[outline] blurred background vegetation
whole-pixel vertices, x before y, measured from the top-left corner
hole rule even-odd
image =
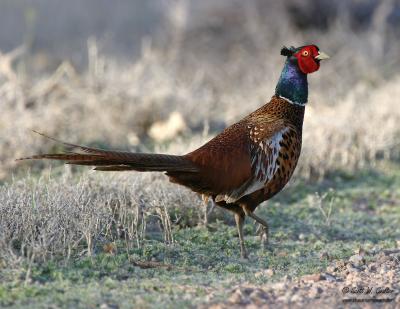
[[[398,158],[398,126],[400,112],[393,100],[399,94],[400,43],[400,2],[371,0],[360,1],[294,0],[279,1],[261,0],[237,1],[233,0],[203,1],[176,0],[126,1],[89,0],[85,1],[5,0],[0,2],[0,92],[2,112],[0,118],[0,178],[5,179],[15,170],[14,158],[50,148],[46,140],[30,135],[29,129],[35,129],[63,139],[95,145],[103,145],[145,151],[157,145],[176,144],[173,148],[164,147],[164,151],[185,152],[269,100],[272,94],[284,60],[278,53],[282,45],[316,44],[333,56],[332,60],[324,64],[319,72],[309,78],[311,90],[305,125],[305,148],[299,168],[307,178],[318,178],[330,170],[338,168],[356,168],[381,158]],[[198,141],[192,135],[201,136]]]

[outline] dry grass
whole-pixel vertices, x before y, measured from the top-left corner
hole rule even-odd
[[[67,169],[62,176],[55,179],[48,175],[37,178],[27,177],[10,185],[5,185],[0,188],[0,241],[2,249],[0,253],[1,260],[10,265],[20,262],[21,257],[38,261],[44,261],[62,256],[69,260],[71,256],[92,255],[94,249],[99,250],[108,244],[116,241],[125,243],[125,249],[140,248],[147,234],[154,238],[162,237],[165,243],[173,243],[172,224],[194,225],[201,221],[202,215],[201,200],[187,190],[165,182],[165,178],[154,174],[111,174],[107,177],[99,174],[86,174],[77,179]],[[190,213],[190,222],[183,222],[189,217],[181,215]]]
[[[0,142],[1,177],[5,178],[16,169],[15,158],[49,150],[50,144],[46,140],[32,135],[29,129],[35,129],[68,141],[87,144],[94,143],[122,148],[147,150],[139,141],[152,145],[150,136],[157,139],[155,127],[161,127],[159,122],[167,119],[172,115],[177,115],[180,122],[177,127],[172,124],[170,133],[164,135],[173,138],[168,147],[163,147],[164,151],[178,153],[189,151],[207,139],[208,128],[218,130],[258,107],[272,95],[277,74],[254,87],[244,83],[242,88],[218,89],[219,85],[209,85],[205,76],[196,76],[191,80],[181,80],[173,78],[176,68],[174,63],[164,63],[161,55],[157,51],[147,50],[139,61],[125,68],[120,68],[94,54],[89,72],[78,75],[68,63],[64,63],[53,75],[38,80],[32,79],[6,80],[0,88],[3,111],[0,116],[1,131]],[[399,154],[399,129],[400,111],[394,98],[399,96],[399,75],[387,80],[381,79],[373,82],[365,78],[357,81],[351,90],[342,95],[337,85],[329,80],[330,74],[335,68],[335,56],[330,63],[324,63],[320,71],[310,77],[310,102],[307,107],[304,131],[303,153],[300,162],[299,172],[307,178],[324,175],[328,171],[342,168],[350,170],[372,163],[379,158],[397,158]],[[192,139],[191,135],[198,134],[195,142],[182,141],[176,134],[181,134]],[[323,89],[314,82],[322,83],[325,77],[329,77]],[[277,67],[282,66],[282,59],[278,59]],[[168,130],[169,126],[161,125]]]

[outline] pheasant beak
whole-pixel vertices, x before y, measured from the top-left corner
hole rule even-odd
[[[330,58],[326,53],[319,51],[317,57],[316,55],[315,59],[320,60],[325,60]]]

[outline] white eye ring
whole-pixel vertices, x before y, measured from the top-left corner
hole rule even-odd
[[[305,57],[309,55],[309,52],[306,50],[302,52],[302,56],[306,56]]]

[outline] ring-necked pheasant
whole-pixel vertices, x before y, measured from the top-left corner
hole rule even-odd
[[[165,172],[172,182],[186,186],[196,192],[212,197],[217,205],[233,212],[237,226],[240,241],[241,257],[247,257],[243,234],[243,225],[245,216],[251,217],[263,227],[266,240],[268,236],[268,223],[253,212],[259,204],[277,194],[287,184],[295,169],[301,151],[303,118],[308,95],[307,75],[319,69],[321,60],[329,58],[313,44],[296,48],[282,47],[281,54],[287,58],[273,97],[269,102],[240,121],[229,127],[200,148],[183,156],[124,152],[104,150],[64,143],[69,151],[59,154],[43,154],[20,159],[47,159],[62,160],[69,164],[95,166],[95,170],[104,171],[154,171]]]

